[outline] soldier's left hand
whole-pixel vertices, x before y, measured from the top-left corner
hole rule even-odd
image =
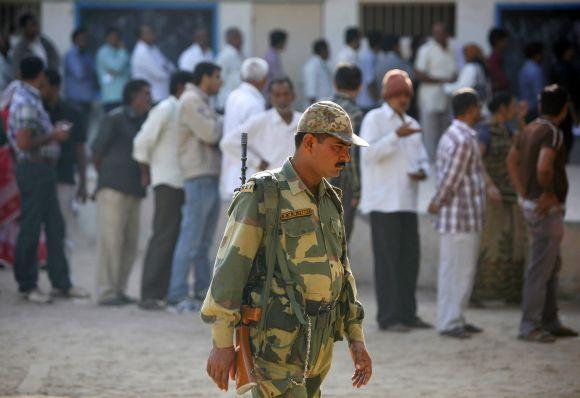
[[[372,361],[364,343],[362,342],[352,342],[349,347],[352,359],[355,366],[355,370],[351,379],[354,387],[360,388],[368,383],[372,375]]]

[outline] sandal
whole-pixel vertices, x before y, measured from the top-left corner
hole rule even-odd
[[[540,329],[537,329],[527,334],[520,334],[517,339],[528,342],[545,343],[553,343],[556,341],[556,337],[550,333]]]

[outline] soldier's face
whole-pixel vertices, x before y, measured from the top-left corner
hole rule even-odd
[[[334,136],[327,136],[325,139],[320,141],[315,139],[312,145],[311,151],[313,164],[313,167],[321,177],[331,178],[338,177],[346,165],[351,160],[350,155],[350,149],[351,145],[342,141]]]

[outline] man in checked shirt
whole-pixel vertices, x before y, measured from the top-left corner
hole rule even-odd
[[[478,97],[474,89],[461,89],[454,93],[452,100],[452,108],[454,115],[454,121],[441,138],[437,151],[437,191],[429,206],[429,213],[437,215],[436,227],[440,235],[440,262],[438,279],[437,320],[437,329],[442,336],[464,339],[471,337],[471,334],[481,332],[480,328],[466,322],[463,315],[472,289],[483,218],[486,191],[485,174],[478,147],[477,135],[473,128],[480,118],[481,109]],[[488,193],[492,199],[498,195],[490,183]]]

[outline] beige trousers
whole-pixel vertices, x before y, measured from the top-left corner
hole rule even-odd
[[[75,242],[74,240],[77,230],[76,226],[77,216],[75,209],[73,207],[73,202],[75,198],[76,189],[75,185],[59,183],[57,186],[57,193],[61,211],[65,225],[65,249],[67,257],[71,257]]]
[[[97,195],[97,210],[99,230],[99,264],[97,288],[98,300],[101,301],[122,296],[125,292],[129,276],[135,259],[138,245],[140,209],[141,199],[112,189],[102,188]]]

